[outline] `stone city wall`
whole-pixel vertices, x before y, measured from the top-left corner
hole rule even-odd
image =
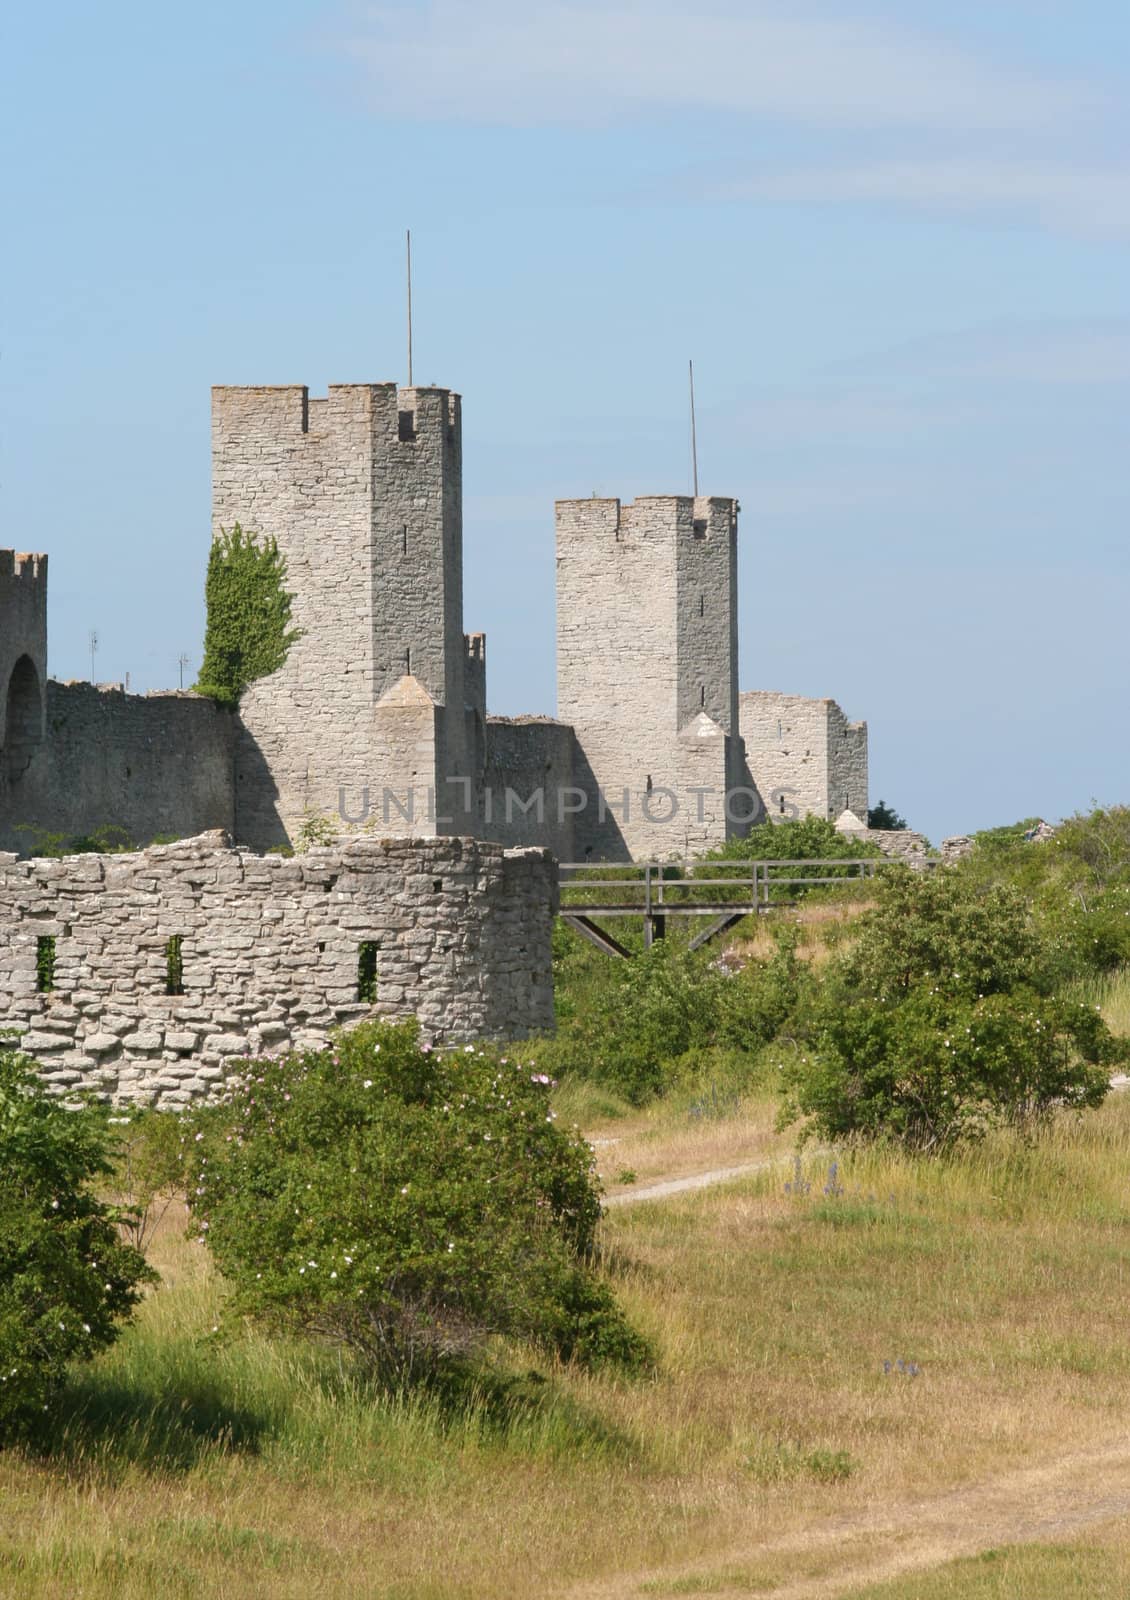
[[[236,720],[208,699],[177,690],[140,696],[123,693],[120,688],[47,681],[47,736],[19,778],[0,791],[0,848],[30,855],[47,834],[59,834],[70,840],[109,827],[121,829],[130,841],[143,845],[160,836],[181,837],[219,828],[232,830],[234,814],[233,745]]]
[[[22,1031],[21,1046],[58,1091],[90,1088],[118,1102],[178,1106],[216,1089],[249,1056],[271,1050],[321,1046],[332,1029],[374,1015],[419,1018],[424,1036],[438,1043],[483,1037],[519,1037],[553,1029],[551,935],[557,900],[556,867],[548,851],[513,849],[460,837],[423,840],[351,839],[292,858],[233,850],[217,832],[131,855],[22,860],[0,854],[0,1029]],[[376,1007],[359,993],[363,946],[375,946]],[[179,940],[180,993],[176,993],[169,943]],[[53,948],[54,968],[48,993],[44,974]]]

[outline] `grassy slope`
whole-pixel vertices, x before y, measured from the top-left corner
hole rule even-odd
[[[1031,1153],[1000,1140],[967,1159],[932,1168],[875,1157],[841,1163],[836,1193],[824,1195],[828,1161],[814,1162],[808,1194],[785,1194],[780,1172],[674,1202],[618,1211],[604,1225],[611,1261],[631,1310],[660,1340],[663,1374],[642,1387],[565,1376],[541,1389],[529,1412],[491,1423],[368,1401],[334,1359],[252,1337],[213,1335],[222,1293],[201,1252],[167,1226],[159,1248],[167,1285],[148,1302],[138,1326],[75,1387],[62,1462],[0,1461],[0,1592],[6,1597],[262,1596],[492,1597],[555,1592],[573,1580],[698,1561],[709,1585],[718,1550],[767,1538],[860,1505],[914,1495],[1111,1436],[1130,1405],[1130,1350],[1124,1340],[1125,1294],[1130,1275],[1130,1097],[1120,1096],[1084,1121],[1066,1123]],[[921,1376],[883,1375],[883,1361],[917,1360]]]

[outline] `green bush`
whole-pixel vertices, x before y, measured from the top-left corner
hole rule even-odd
[[[731,875],[715,863],[754,861],[828,861],[870,859],[883,860],[882,853],[874,842],[840,834],[829,819],[811,815],[801,819],[788,819],[780,823],[764,822],[751,829],[745,837],[735,837],[703,855],[694,868],[696,884],[711,877]],[[814,891],[801,881],[781,885],[770,892],[773,901],[795,901]],[[858,876],[859,868],[829,868],[811,869],[819,878]],[[715,893],[720,900],[734,899],[734,890],[720,889]],[[788,875],[803,880],[807,870],[800,866]],[[709,890],[702,897],[711,898]]]
[[[626,961],[580,951],[567,960],[568,978],[559,984],[557,1037],[533,1048],[539,1065],[557,1075],[588,1079],[639,1106],[694,1073],[694,1061],[717,1050],[744,1061],[749,1075],[753,1070],[753,1058],[771,1041],[792,1013],[804,974],[795,958],[792,930],[779,938],[777,952],[769,962],[753,962],[734,972],[718,962],[715,949],[691,953],[668,939]]]
[[[1106,1096],[1111,1068],[1128,1055],[1127,1043],[1113,1039],[1095,1008],[1058,994],[1060,954],[1017,891],[1001,886],[988,889],[950,870],[923,877],[903,870],[881,883],[877,907],[861,919],[857,945],[828,965],[807,1022],[805,1045],[781,1061],[788,1119],[807,1118],[810,1130],[828,1137],[888,1135],[916,1148],[936,1151],[1002,1122],[1029,1124],[1058,1107],[1094,1107]]]
[[[70,1362],[87,1359],[113,1342],[140,1295],[140,1285],[155,1277],[138,1251],[121,1240],[114,1211],[91,1192],[91,1181],[110,1172],[111,1139],[104,1112],[91,1108],[75,1113],[48,1096],[26,1065],[10,1052],[0,1054],[0,1444],[29,1432],[56,1398]]]
[[[984,887],[1006,884],[1025,895],[1057,958],[1060,981],[1108,973],[1130,961],[1130,807],[1114,807],[1067,819],[1050,839],[1034,841],[1025,837],[1037,825],[1034,819],[976,834],[973,853],[955,869],[965,878]]]
[[[379,1381],[392,1388],[439,1378],[473,1357],[489,1334],[525,1339],[566,1361],[638,1367],[649,1359],[645,1343],[628,1325],[591,1259],[600,1205],[587,1144],[557,1128],[548,1104],[549,1080],[516,1061],[473,1049],[440,1054],[418,1045],[416,1024],[373,1023],[341,1035],[333,1049],[261,1062],[230,1104],[198,1113],[188,1191],[196,1224],[235,1290],[237,1310],[341,1341],[359,1354]]]

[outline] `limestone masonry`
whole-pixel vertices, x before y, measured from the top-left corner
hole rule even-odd
[[[675,496],[561,501],[556,507],[559,719],[488,716],[485,636],[463,633],[461,401],[446,389],[335,384],[321,400],[300,386],[213,390],[213,528],[275,538],[286,560],[298,639],[281,669],[250,686],[234,716],[195,694],[125,695],[118,689],[47,681],[47,556],[0,552],[0,846],[27,856],[45,835],[80,836],[114,825],[140,843],[221,828],[253,851],[288,845],[311,815],[381,838],[472,836],[505,844],[547,846],[562,860],[641,859],[699,852],[765,818],[867,813],[867,731],[830,700],[737,689],[737,502],[726,498]]]
[[[60,1090],[85,1085],[119,1102],[178,1106],[221,1085],[251,1054],[324,1045],[333,1028],[373,1015],[419,1017],[424,1037],[445,1043],[486,1036],[514,1038],[553,1030],[551,935],[556,906],[556,864],[545,850],[516,850],[463,838],[376,841],[362,837],[292,858],[234,850],[218,832],[133,854],[26,860],[0,855],[0,1027],[24,1030],[21,1042],[49,1084]],[[376,1000],[363,999],[366,971]]]

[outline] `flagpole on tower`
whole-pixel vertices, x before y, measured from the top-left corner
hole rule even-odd
[[[689,364],[690,411],[693,490],[696,499],[699,493],[696,428],[693,360]]]
[[[411,232],[407,230],[406,240],[407,244],[407,344],[408,366],[408,388],[413,387],[413,336],[412,313],[412,265]]]

